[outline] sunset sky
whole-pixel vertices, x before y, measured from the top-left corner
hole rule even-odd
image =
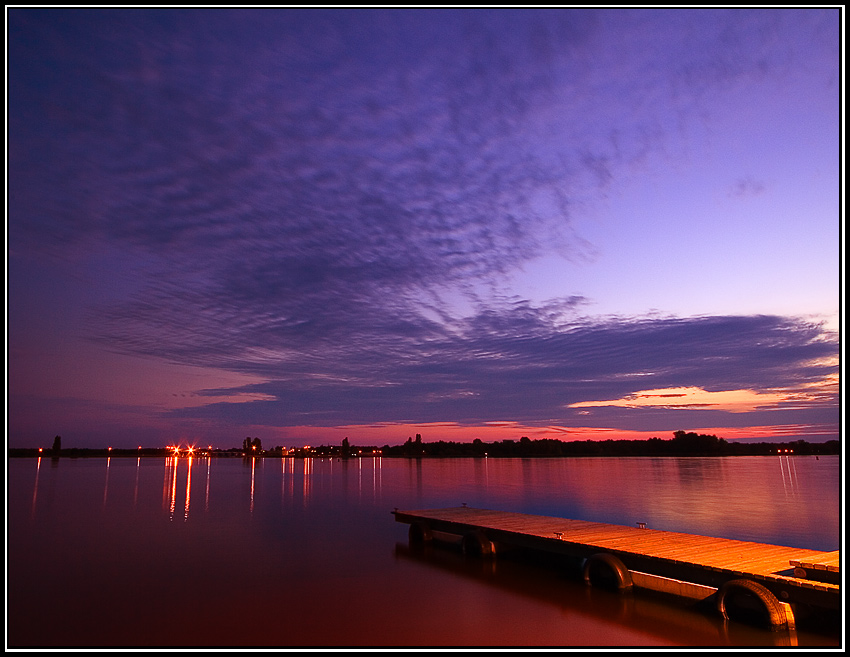
[[[246,436],[260,437],[264,446],[311,444],[396,444],[419,432],[424,440],[670,438],[678,428],[742,440],[838,439],[841,418],[838,393],[843,196],[841,182],[842,9],[97,9],[7,8],[7,428],[10,447],[49,446],[59,433],[64,447],[153,446],[181,442],[236,448]]]

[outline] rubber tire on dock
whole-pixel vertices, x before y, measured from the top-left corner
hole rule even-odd
[[[633,584],[631,576],[627,568],[619,558],[609,553],[597,553],[587,558],[584,562],[582,569],[583,577],[586,584],[592,585],[595,579],[598,583],[606,581],[599,578],[599,573],[604,573],[614,577],[609,583],[612,587],[624,592],[632,589]]]
[[[418,545],[432,541],[433,535],[429,526],[423,522],[412,522],[409,528],[408,535],[410,545],[411,544]]]
[[[743,593],[747,596],[756,598],[761,604],[767,615],[767,620],[772,630],[780,630],[795,626],[793,617],[789,619],[784,605],[776,598],[772,592],[762,585],[754,581],[745,579],[729,580],[721,586],[717,594],[717,608],[724,619],[730,620],[728,600],[727,599]]]
[[[461,546],[464,554],[470,556],[490,557],[495,556],[495,546],[493,542],[489,540],[483,532],[479,531],[473,531],[466,534],[462,537]]]

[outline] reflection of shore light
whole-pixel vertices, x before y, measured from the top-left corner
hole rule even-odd
[[[35,514],[38,485],[39,474],[40,470],[41,458],[40,455],[37,460],[37,466],[36,470],[35,483],[33,492],[32,505],[31,515]]]
[[[171,491],[170,500],[170,520],[173,520],[174,513],[175,509],[176,499],[177,468],[177,461],[176,456],[173,460],[172,471]]]
[[[107,500],[108,487],[109,473],[111,457],[108,457],[106,466],[106,475],[104,488],[103,503],[103,508],[105,508]],[[111,450],[111,447],[108,449]]]
[[[137,466],[135,476],[134,494],[133,501],[133,505],[135,509],[137,503],[138,497],[139,476],[140,464],[140,456],[137,456]]]
[[[191,491],[191,480],[192,462],[193,460],[190,453],[187,466],[187,475],[186,492],[184,514],[184,522],[188,519]]]
[[[255,467],[256,461],[252,459],[251,464],[251,470],[250,493],[250,512],[253,513],[254,505],[254,485]]]
[[[784,460],[784,466],[782,457],[780,455],[780,468],[782,476],[783,485],[786,495],[788,494],[789,490],[795,494],[798,492],[798,485],[795,461],[791,460],[787,454]],[[785,450],[785,452],[789,452],[789,450]],[[786,474],[787,476],[787,484],[786,481]]]
[[[210,473],[211,461],[208,457],[207,462],[207,475],[206,484],[205,507],[205,511],[209,511],[209,497],[210,477]]]
[[[302,494],[303,500],[303,505],[306,507],[310,494],[311,475],[313,468],[313,458],[304,458],[303,481],[303,490]]]

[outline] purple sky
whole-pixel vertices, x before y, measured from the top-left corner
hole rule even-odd
[[[838,399],[841,194],[841,9],[210,9],[7,9],[8,444],[48,447],[59,433],[65,446],[152,446],[180,441],[230,448],[255,435],[267,446],[328,443],[393,444],[419,432],[425,441],[557,437],[562,439],[666,437],[679,428],[737,438],[825,440],[838,437],[841,415]]]

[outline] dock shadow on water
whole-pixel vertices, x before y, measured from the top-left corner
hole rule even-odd
[[[472,558],[453,545],[419,550],[408,545],[408,527],[393,520],[392,508],[443,508],[466,502],[475,507],[631,525],[639,519],[653,528],[782,544],[782,536],[800,547],[835,550],[839,544],[838,459],[798,459],[790,466],[770,459],[732,458],[707,464],[673,459],[377,459],[150,459],[9,459],[7,473],[7,640],[9,648],[354,647],[478,647],[839,646],[841,636],[830,628],[782,634],[723,620],[699,608],[646,591],[624,596],[585,584],[574,567],[517,551],[490,559]],[[796,519],[789,535],[787,518]]]

